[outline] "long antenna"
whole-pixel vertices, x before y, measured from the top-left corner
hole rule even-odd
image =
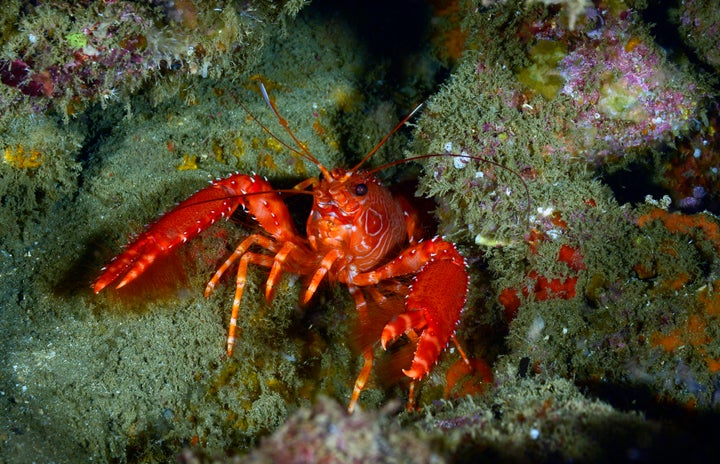
[[[367,154],[363,157],[359,163],[352,168],[349,172],[354,173],[385,144],[387,140],[403,126],[415,113],[419,111],[423,105],[422,103],[417,106],[406,116]]]
[[[282,144],[310,161],[318,167],[323,175],[327,178],[330,178],[330,173],[309,151],[305,145],[298,139],[289,127],[286,119],[282,117],[274,104],[270,99],[268,94],[262,82],[260,84],[261,92],[266,102],[276,116],[280,124],[300,149],[300,152],[289,147],[281,141],[275,135],[271,133],[264,127],[263,128]]]
[[[528,185],[520,174],[514,170],[496,161],[479,156],[456,154],[441,154],[436,153],[432,154],[419,155],[390,162],[370,170],[369,173],[374,173],[390,167],[412,161],[437,157],[451,157],[477,161],[483,163],[487,163],[504,170],[516,177],[521,183],[523,187],[527,203],[526,212],[526,216],[527,230],[531,229],[530,209],[531,207],[531,197]]]

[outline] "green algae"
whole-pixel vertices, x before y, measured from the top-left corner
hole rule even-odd
[[[104,461],[168,461],[184,447],[199,446],[209,455],[244,452],[283,424],[279,444],[295,433],[302,444],[307,424],[316,421],[333,430],[353,420],[342,413],[360,365],[352,350],[353,303],[343,287],[322,291],[306,309],[298,306],[301,283],[286,275],[272,304],[263,300],[264,270],[251,270],[241,309],[241,339],[231,360],[223,355],[233,289],[231,276],[206,300],[200,292],[219,261],[248,229],[228,223],[216,225],[196,245],[202,254],[173,298],[122,306],[114,296],[92,295],[88,287],[98,271],[132,234],[212,179],[232,171],[256,171],[287,187],[317,172],[286,153],[237,104],[238,100],[284,141],[286,136],[256,90],[258,78],[264,80],[278,108],[310,151],[328,166],[351,165],[394,125],[397,105],[364,92],[357,73],[366,57],[339,23],[304,18],[292,24],[293,37],[305,45],[282,39],[269,45],[255,69],[231,79],[170,79],[139,94],[87,110],[93,130],[49,118],[18,118],[22,142],[51,140],[53,158],[33,172],[3,166],[2,222],[13,232],[1,248],[2,306],[0,351],[7,354],[0,373],[2,454],[18,461],[72,461],[89,457]],[[471,293],[458,334],[471,356],[491,361],[496,380],[487,396],[442,402],[446,369],[459,358],[449,351],[417,391],[423,412],[395,417],[360,416],[361,435],[402,448],[411,440],[416,446],[410,459],[421,460],[430,441],[436,461],[482,455],[503,460],[602,459],[662,444],[673,428],[593,399],[598,384],[651,391],[676,405],[694,402],[704,411],[714,411],[712,383],[717,380],[706,362],[720,357],[717,328],[702,301],[714,295],[718,270],[717,245],[701,227],[679,235],[658,220],[639,228],[636,222],[656,205],[620,205],[577,150],[571,129],[572,113],[564,99],[521,101],[514,57],[497,66],[495,60],[518,44],[479,51],[478,30],[471,30],[471,47],[446,85],[433,96],[417,124],[414,143],[400,136],[372,164],[395,159],[406,148],[409,155],[454,151],[485,155],[517,171],[531,192],[528,206],[520,178],[505,170],[474,162],[456,169],[454,159],[428,160],[419,190],[438,199],[442,233],[458,243],[471,265]],[[545,299],[520,292],[521,308],[508,327],[496,296],[505,288],[534,288],[533,271],[549,278],[577,277],[576,297]],[[405,399],[405,385],[388,391],[373,378],[361,398],[361,408],[375,409],[392,397]],[[575,269],[556,259],[564,244],[580,251],[585,269]],[[684,347],[668,351],[657,341],[677,330]],[[694,316],[706,322],[700,343],[689,330]],[[550,237],[530,246],[528,222]],[[334,42],[337,52],[315,55],[323,42]],[[308,412],[320,394],[330,395],[337,404],[320,401],[313,414]],[[196,158],[197,169],[178,171],[187,156]],[[50,444],[28,456],[28,444],[40,440]],[[509,246],[487,248],[476,245],[486,239]],[[20,138],[4,132],[4,144],[15,146]],[[299,72],[308,61],[317,64],[309,74]],[[684,273],[689,277],[678,289],[672,283]],[[512,12],[495,16],[504,26]],[[639,273],[638,264],[655,272]]]
[[[520,70],[517,77],[520,83],[549,100],[555,97],[565,82],[561,74],[556,68],[557,64],[567,55],[567,45],[561,42],[546,40],[542,40],[529,49],[529,57],[533,64]]]
[[[289,139],[258,92],[258,78],[266,83],[274,101],[296,135],[321,162],[330,167],[349,163],[372,147],[396,121],[365,122],[362,138],[345,126],[360,118],[357,104],[347,103],[359,85],[353,76],[363,55],[348,43],[340,50],[353,50],[353,59],[343,59],[344,67],[332,53],[323,54],[315,73],[297,83],[299,63],[313,60],[320,45],[269,45],[264,65],[231,81],[185,79],[181,91],[169,80],[140,94],[88,109],[85,118],[64,127],[60,119],[26,118],[27,130],[4,133],[4,142],[14,147],[16,136],[53,142],[53,157],[34,171],[21,171],[5,163],[1,168],[16,180],[3,184],[3,219],[14,229],[12,245],[3,246],[4,299],[10,303],[3,310],[3,349],[8,361],[3,367],[3,393],[12,400],[3,406],[2,436],[8,455],[24,460],[25,439],[57,443],[71,441],[67,447],[48,446],[34,458],[59,461],[91,457],[104,461],[163,461],[192,442],[216,451],[245,449],[280,425],[291,411],[311,403],[321,391],[347,402],[359,365],[348,332],[353,322],[353,305],[343,288],[321,294],[307,309],[298,306],[301,283],[287,276],[278,283],[273,303],[267,304],[261,291],[266,272],[251,270],[241,309],[240,341],[231,360],[225,360],[224,350],[233,286],[225,281],[208,300],[200,293],[214,269],[247,230],[220,223],[187,249],[197,261],[179,274],[183,280],[169,297],[122,303],[123,294],[93,295],[89,288],[98,271],[135,232],[212,179],[232,171],[256,172],[270,177],[277,186],[290,187],[318,170],[299,161],[249,117],[247,110],[283,140]],[[319,31],[310,21],[294,26],[294,35],[321,42],[332,36],[351,38],[338,23]],[[378,405],[384,398],[383,389],[371,384],[363,396],[363,405]],[[337,149],[345,143],[358,145],[358,152],[347,161]],[[48,192],[38,204],[38,189],[67,184],[67,189]],[[187,156],[196,159],[197,169],[179,170]],[[82,123],[93,121],[92,131],[83,132]],[[83,168],[79,182],[76,177],[79,159]],[[75,169],[57,170],[64,162]],[[291,207],[302,199],[290,198]]]

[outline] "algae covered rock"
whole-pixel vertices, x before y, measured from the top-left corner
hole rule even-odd
[[[676,446],[686,456],[708,457],[718,415],[720,231],[717,213],[717,150],[716,91],[694,65],[660,48],[643,12],[622,2],[454,2],[423,7],[434,27],[412,36],[420,45],[394,61],[366,44],[357,16],[319,2],[294,19],[299,3],[252,2],[140,1],[10,2],[1,18],[0,114],[0,301],[0,352],[0,461],[169,462],[179,454],[188,462],[257,462],[294,457],[397,462],[461,462],[479,457],[503,462],[620,459],[651,460]],[[242,335],[231,360],[223,352],[234,289],[232,275],[208,300],[201,292],[209,278],[243,238],[258,228],[242,214],[211,229],[133,295],[94,295],[89,288],[102,266],[150,222],[214,178],[236,171],[259,173],[286,190],[317,172],[291,152],[305,147],[327,167],[353,166],[421,100],[424,108],[366,164],[371,169],[415,156],[417,163],[398,163],[380,173],[392,184],[419,175],[417,194],[430,197],[424,212],[436,216],[439,234],[458,245],[468,263],[471,291],[456,334],[474,366],[469,370],[452,347],[415,390],[420,411],[397,412],[409,393],[407,382],[387,386],[380,371],[371,377],[353,417],[344,411],[363,358],[353,351],[356,310],[345,286],[327,285],[306,307],[299,304],[302,283],[290,275],[278,282],[274,301],[264,300],[265,271],[251,268],[238,323]],[[301,195],[285,195],[300,230],[308,208]],[[299,143],[294,143],[257,88],[261,81]],[[630,183],[607,174],[630,168]],[[177,284],[170,292],[153,293],[170,280]]]
[[[217,1],[199,3],[189,0],[177,1],[137,2],[122,0],[74,2],[54,1],[33,3],[10,1],[4,6],[0,20],[2,35],[2,53],[0,63],[0,106],[12,110],[11,115],[4,111],[2,121],[24,111],[42,111],[49,107],[64,115],[75,115],[94,102],[106,103],[125,99],[152,80],[156,86],[164,81],[171,83],[165,92],[176,92],[180,82],[187,76],[215,77],[230,76],[254,62],[261,45],[280,21],[293,16],[300,8],[303,2],[253,3],[237,4],[233,2]]]

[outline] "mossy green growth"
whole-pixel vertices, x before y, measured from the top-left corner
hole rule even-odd
[[[532,91],[541,95],[548,100],[555,97],[564,84],[565,80],[557,69],[557,64],[567,55],[567,47],[564,43],[554,40],[541,40],[531,48],[528,54],[532,63],[527,67],[519,70],[517,77],[519,82]]]
[[[0,224],[2,224],[3,238],[8,247],[20,236],[25,224],[47,214],[57,201],[66,199],[76,193],[80,165],[76,160],[82,143],[87,134],[81,125],[74,123],[65,126],[58,118],[47,115],[31,115],[25,114],[12,119],[5,128],[0,128],[0,210]]]
[[[71,33],[67,35],[66,34],[65,38],[70,46],[74,48],[81,48],[87,45],[87,37],[82,33]]]
[[[455,402],[437,402],[424,410],[422,415],[406,416],[402,419],[420,428],[427,435],[427,439],[437,441],[446,452],[452,455],[471,456],[476,460],[498,462],[545,462],[549,451],[557,460],[591,462],[609,460],[607,456],[615,456],[619,459],[626,454],[628,447],[635,445],[638,436],[646,437],[649,432],[656,429],[657,425],[645,423],[641,416],[632,412],[619,412],[607,403],[587,397],[568,379],[522,378],[515,367],[503,363],[497,381],[500,387],[491,394],[480,397],[467,397]]]

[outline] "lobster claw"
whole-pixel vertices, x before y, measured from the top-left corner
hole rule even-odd
[[[192,239],[208,228],[219,219],[229,217],[241,205],[249,211],[263,228],[276,238],[282,240],[289,240],[297,235],[285,205],[269,183],[256,175],[234,174],[223,179],[215,180],[207,187],[198,191],[155,222],[106,267],[93,285],[93,292],[98,293],[112,283],[119,289],[139,277],[157,258],[170,254],[174,248],[183,244]],[[267,190],[267,194],[257,195]]]
[[[417,337],[417,345],[410,368],[402,370],[404,374],[414,380],[419,380],[429,372],[449,343],[455,331],[463,307],[465,303],[468,287],[468,276],[463,258],[450,243],[442,241],[435,241],[437,253],[432,253],[431,258],[417,273],[411,286],[405,305],[406,311],[393,318],[384,328],[381,337],[381,346],[385,349],[389,343],[405,333],[414,338],[413,334],[421,334]]]

